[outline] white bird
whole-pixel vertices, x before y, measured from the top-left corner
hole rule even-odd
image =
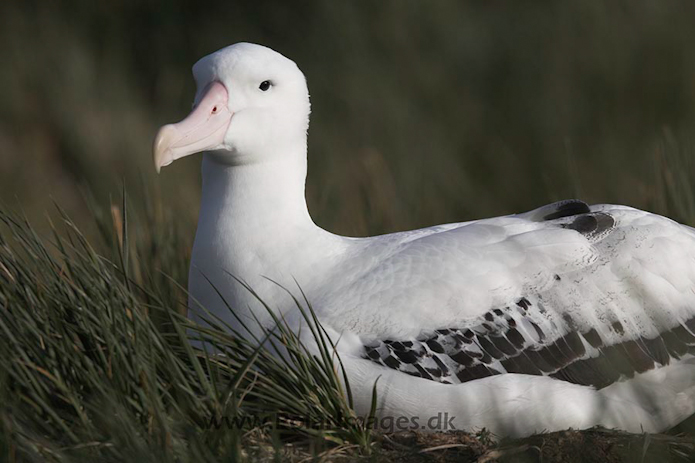
[[[157,170],[184,156],[205,151],[202,164],[203,187],[201,208],[190,268],[189,290],[192,298],[234,327],[239,327],[227,304],[243,316],[269,326],[273,320],[252,294],[231,275],[250,285],[269,306],[297,324],[297,306],[285,289],[301,287],[324,327],[339,340],[337,347],[351,383],[357,414],[366,414],[377,377],[379,416],[421,420],[447,412],[447,425],[470,431],[484,427],[500,435],[520,436],[536,432],[601,425],[636,432],[663,431],[695,413],[695,230],[663,217],[624,206],[586,204],[575,199],[551,204],[526,213],[365,238],[342,237],[321,229],[310,218],[305,199],[307,140],[310,106],[305,78],[294,62],[267,47],[241,42],[204,57],[192,67],[198,90],[193,111],[184,121],[161,128],[155,141],[154,157]]]

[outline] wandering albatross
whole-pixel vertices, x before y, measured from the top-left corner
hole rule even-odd
[[[190,268],[189,291],[192,298],[232,326],[239,327],[227,304],[243,316],[271,326],[273,318],[239,280],[251,287],[267,305],[297,326],[300,322],[295,303],[285,288],[301,288],[322,324],[335,340],[351,385],[357,414],[367,414],[376,378],[379,416],[424,420],[445,412],[456,429],[474,430],[484,427],[500,435],[519,436],[537,432],[602,425],[637,432],[661,432],[695,412],[695,230],[667,218],[621,205],[589,205],[576,199],[558,202],[525,213],[364,238],[337,236],[313,224],[305,200],[310,102],[305,78],[294,62],[267,47],[240,42],[202,58],[192,67],[197,89],[193,111],[182,121],[162,127],[155,140],[154,159],[157,170],[184,156],[204,151],[202,201]]]

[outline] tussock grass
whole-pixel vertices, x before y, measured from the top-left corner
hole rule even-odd
[[[3,457],[11,461],[236,461],[285,453],[300,447],[304,455],[341,452],[348,447],[353,455],[370,453],[371,433],[354,418],[339,361],[309,308],[296,301],[317,341],[318,352],[308,350],[282,320],[261,339],[247,341],[210,319],[207,328],[194,327],[182,313],[184,291],[174,279],[166,278],[147,265],[164,256],[137,252],[150,247],[145,238],[161,239],[159,232],[139,235],[137,244],[128,235],[126,208],[113,208],[116,226],[114,254],[119,258],[112,260],[102,256],[60,209],[50,239],[40,238],[27,221],[18,215],[0,212],[0,387]],[[191,347],[187,337],[205,338],[215,354]],[[171,234],[169,259],[186,247]],[[272,355],[281,343],[284,355]],[[279,443],[296,442],[294,447]]]

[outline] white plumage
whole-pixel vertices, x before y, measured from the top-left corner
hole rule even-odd
[[[663,217],[623,206],[588,205],[574,200],[549,205],[527,213],[366,238],[336,236],[316,226],[309,216],[304,196],[309,99],[304,76],[294,63],[268,48],[241,42],[205,57],[193,67],[198,89],[195,110],[184,122],[163,127],[154,145],[157,168],[196,151],[212,150],[203,158],[203,196],[188,285],[193,298],[233,326],[238,325],[219,294],[244,317],[271,324],[267,311],[232,275],[250,285],[268,305],[294,323],[301,322],[295,303],[286,290],[305,293],[322,323],[334,337],[351,382],[358,413],[367,413],[374,383],[377,378],[380,415],[425,418],[446,412],[457,429],[487,428],[502,435],[525,435],[536,431],[604,425],[637,432],[662,430],[695,413],[695,231]]]

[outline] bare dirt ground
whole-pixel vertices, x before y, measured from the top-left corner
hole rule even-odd
[[[497,443],[480,436],[474,436],[464,433],[428,434],[405,433],[384,437],[381,451],[386,460],[412,462],[542,462],[546,463],[603,462],[678,462],[695,461],[695,438],[687,435],[647,434],[633,434],[599,428],[582,431],[565,431],[535,435],[528,438],[504,441]]]
[[[484,431],[475,435],[463,432],[436,433],[404,432],[377,436],[373,451],[370,455],[354,454],[349,447],[322,450],[301,445],[284,445],[278,456],[269,446],[256,447],[257,451],[245,456],[254,461],[281,461],[304,462],[310,461],[333,462],[358,461],[420,463],[430,462],[443,463],[453,462],[476,463],[601,463],[644,462],[675,463],[695,461],[695,436],[681,432],[670,434],[635,434],[601,428],[593,428],[588,430],[578,431],[571,430],[540,434],[520,439],[505,439],[498,441],[490,434]]]

